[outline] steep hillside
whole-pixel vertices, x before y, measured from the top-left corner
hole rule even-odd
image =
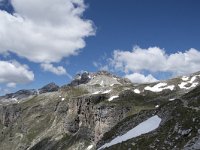
[[[85,72],[82,74],[78,74],[70,84],[60,87],[52,83],[45,86],[38,90],[23,90],[0,97],[0,149],[5,150],[93,150],[98,149],[125,150],[164,149],[162,150],[181,149],[200,149],[200,72],[187,76],[178,77],[170,80],[147,84],[133,84],[127,79],[121,78],[104,71],[94,73]]]

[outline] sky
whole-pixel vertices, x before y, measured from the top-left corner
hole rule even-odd
[[[141,83],[162,80],[182,75],[186,75],[200,70],[200,8],[200,1],[196,0],[161,0],[116,0],[114,1],[108,0],[10,0],[0,0],[0,95],[23,89],[39,88],[50,82],[54,82],[60,86],[70,82],[75,74],[84,71],[95,72],[99,70],[106,70],[123,77],[127,77],[133,82]]]

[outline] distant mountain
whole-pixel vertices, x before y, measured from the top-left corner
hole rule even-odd
[[[18,103],[23,100],[26,100],[38,95],[39,94],[45,93],[58,91],[59,90],[59,86],[52,82],[53,83],[50,83],[37,90],[35,89],[26,89],[20,90],[14,93],[7,94],[4,96],[0,96],[0,104],[2,101],[5,105],[5,103],[9,104],[12,103],[16,103],[16,102]]]
[[[7,150],[93,150],[97,149],[120,150],[178,150],[182,149],[187,150],[200,149],[200,72],[195,73],[190,75],[177,77],[169,80],[143,84],[133,84],[130,80],[119,77],[105,71],[100,71],[96,73],[85,72],[76,76],[72,82],[61,87],[57,86],[55,83],[51,83],[37,90],[23,90],[0,97],[0,149]]]

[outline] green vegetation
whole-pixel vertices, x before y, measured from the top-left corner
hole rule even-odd
[[[71,98],[81,96],[85,94],[88,94],[88,91],[80,87],[72,87],[66,91],[65,90],[65,94],[67,98]]]
[[[27,130],[27,135],[26,135],[29,141],[31,141],[41,134],[42,133],[47,129],[49,129],[46,127],[51,127],[52,123],[54,118],[50,118],[53,117],[49,114],[47,115],[46,115],[39,119],[37,118],[35,118],[33,124],[30,126],[28,132]]]

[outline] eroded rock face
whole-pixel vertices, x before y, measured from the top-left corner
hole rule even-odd
[[[100,95],[81,97],[74,99],[70,100],[68,104],[69,106],[69,110],[67,115],[65,124],[65,128],[67,132],[71,132],[73,134],[77,132],[83,132],[83,128],[88,134],[84,136],[88,136],[92,141],[97,142],[101,139],[104,133],[108,131],[115,125],[120,121],[126,117],[128,112],[130,111],[130,108],[125,107],[121,106],[121,107],[113,105],[104,104],[100,104],[100,102],[104,101],[106,98],[106,94],[104,95]]]
[[[70,99],[68,105],[69,108],[66,120],[65,125],[66,130],[73,133],[77,132],[81,127],[86,127],[92,130],[94,129],[95,123],[95,114],[96,110],[95,105],[99,103],[105,99],[105,95],[99,95],[95,96],[86,96]]]
[[[21,107],[19,105],[13,104],[14,105],[6,106],[0,106],[0,122],[6,127],[7,127],[17,120],[21,113]]]

